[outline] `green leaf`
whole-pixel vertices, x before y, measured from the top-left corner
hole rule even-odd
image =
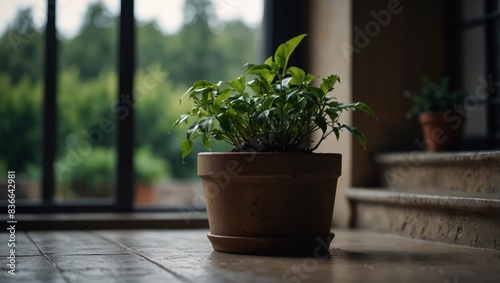
[[[322,130],[323,134],[327,131],[327,125],[326,120],[322,117],[316,117],[315,122],[316,125]]]
[[[256,79],[251,81],[246,85],[248,86],[257,94],[265,94],[269,93],[269,84],[267,80],[265,79]]]
[[[308,101],[307,98],[303,97],[299,99],[296,103],[296,107],[300,109],[302,109],[306,106]]]
[[[308,92],[302,92],[301,95],[305,97],[315,105],[319,103],[318,102],[316,98],[312,93]]]
[[[311,82],[317,78],[313,75],[309,74],[305,77],[305,82],[309,84]]]
[[[228,98],[233,90],[234,89],[227,89],[220,92],[220,93],[214,100],[213,105],[213,109],[215,113],[219,112],[222,102]]]
[[[331,100],[336,98],[328,96],[324,98],[327,100],[325,101],[329,101],[327,104],[329,106],[335,108],[339,108],[339,107],[341,104],[337,101],[330,101]]]
[[[297,102],[297,97],[298,89],[295,89],[295,90],[287,94],[286,98],[284,99],[286,99],[286,103],[293,104],[296,102]]]
[[[211,150],[210,145],[210,140],[208,135],[207,134],[203,134],[202,137],[202,141],[204,146],[207,150]]]
[[[280,65],[274,62],[271,64],[271,66],[273,71],[277,73],[278,73],[281,67],[280,66]]]
[[[211,96],[211,91],[209,89],[205,89],[204,91],[203,89],[202,96],[202,102],[203,104],[207,104],[207,103],[209,99],[212,95]]]
[[[188,119],[190,115],[188,114],[182,114],[179,119],[176,120],[171,126],[169,130],[169,131],[174,127],[184,122],[187,122],[187,118]]]
[[[276,86],[280,88],[283,87],[283,89],[287,89],[285,88],[288,87],[289,84],[292,79],[292,77],[289,77],[285,78],[281,80],[281,84]]]
[[[305,71],[302,69],[297,67],[293,67],[293,66],[289,68],[288,67],[287,74],[289,74],[293,77],[292,78],[289,84],[299,86],[303,85],[306,75]]]
[[[193,88],[193,86],[191,87],[183,94],[179,100],[179,104],[181,104],[182,100],[187,94],[191,94],[193,91],[194,86]]]
[[[334,109],[330,108],[329,109],[325,109],[327,110],[325,111],[332,121],[334,122],[338,119],[339,115],[338,111]]]
[[[262,64],[258,65],[254,65],[247,70],[246,73],[248,74],[252,74],[259,75],[264,71],[272,71],[272,69],[270,65],[265,64]]]
[[[241,114],[237,112],[234,109],[234,107],[230,107],[227,112],[229,116],[229,117],[234,118],[238,116],[239,115]]]
[[[245,91],[246,83],[246,78],[245,76],[241,76],[236,79],[237,80],[227,82],[227,84],[236,89],[239,93],[243,93]]]
[[[338,128],[337,127],[333,127],[333,129],[332,129],[335,135],[337,140],[339,140],[340,136],[340,133]]]
[[[273,62],[273,56],[271,56],[265,60],[264,64],[271,66]]]
[[[366,149],[366,138],[362,132],[356,127],[351,127],[345,124],[341,126],[345,128],[352,133],[364,149]]]
[[[194,92],[198,91],[202,91],[208,88],[211,88],[215,86],[214,84],[209,81],[205,80],[201,80],[196,82],[181,96],[180,101],[188,94],[194,93]]]
[[[257,75],[261,78],[265,79],[269,85],[272,81],[273,81],[276,75],[276,72],[272,70],[270,66],[265,64],[261,64],[263,65],[256,65],[250,68],[246,73],[248,74],[252,74]]]
[[[199,127],[204,134],[208,134],[209,130],[210,131],[213,119],[214,118],[211,117],[204,119],[199,122]]]
[[[272,107],[275,100],[278,96],[276,95],[271,95],[271,96],[265,99],[262,103],[262,108],[266,110],[270,110]]]
[[[363,111],[373,117],[377,117],[376,116],[373,110],[366,104],[362,102],[355,102],[357,103],[353,103],[345,105],[346,108],[357,109],[359,109]]]
[[[317,104],[321,104],[325,95],[325,94],[320,88],[314,87],[309,87],[308,89],[310,94],[311,94],[313,101]]]
[[[320,86],[320,87],[323,91],[325,93],[329,92],[333,90],[333,87],[337,81],[340,82],[340,79],[338,75],[331,75],[326,78],[324,78]]]
[[[274,56],[274,60],[278,67],[283,68],[286,64],[286,46],[284,42],[283,44],[279,45],[279,46],[276,51]]]
[[[231,131],[231,126],[229,116],[226,114],[219,114],[217,117],[218,120],[222,130],[226,132],[226,133],[230,133]]]
[[[200,89],[210,87],[216,86],[211,82],[206,80],[202,80],[195,82],[193,85],[193,89]]]
[[[256,112],[257,116],[256,122],[260,125],[263,125],[267,120],[270,112],[269,110],[265,110],[260,113]]]
[[[267,85],[270,85],[274,80],[276,76],[276,73],[273,71],[263,71],[259,76],[266,81]],[[269,88],[270,87],[266,88],[269,89]]]
[[[274,100],[274,104],[279,107],[283,106],[284,104],[285,106],[286,100],[282,97],[279,96]]]
[[[187,132],[187,139],[191,139],[198,129],[199,128],[199,124],[200,123],[196,122],[194,124],[190,126]]]
[[[304,34],[297,36],[280,45],[279,46],[276,51],[274,56],[274,60],[280,67],[281,68],[286,69],[287,64],[290,57],[293,52],[298,45],[306,35],[307,34]]]
[[[181,145],[181,152],[183,163],[185,158],[185,157],[189,155],[191,152],[193,148],[193,141],[189,139],[183,141]]]
[[[231,109],[238,113],[239,114],[246,114],[252,112],[252,110],[249,106],[247,102],[243,100],[236,100],[232,106]]]

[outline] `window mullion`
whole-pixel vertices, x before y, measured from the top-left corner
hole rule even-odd
[[[499,78],[498,65],[498,50],[499,46],[498,39],[498,19],[496,20],[491,20],[486,22],[485,29],[485,44],[486,48],[485,52],[486,58],[486,71],[487,77],[492,79],[487,79],[488,83],[497,82]],[[496,139],[497,133],[499,126],[498,121],[500,117],[497,111],[498,105],[494,103],[497,101],[498,93],[498,86],[492,85],[487,86],[491,91],[488,98],[487,115],[487,130],[489,147],[494,148],[498,145]],[[487,0],[485,4],[485,14],[487,15],[496,12],[498,13],[498,5],[497,1]]]
[[[133,145],[134,137],[133,126],[134,102],[132,88],[133,90],[135,52],[134,47],[135,34],[134,13],[134,1],[130,0],[121,0],[121,8],[119,28],[119,58],[118,67],[119,79],[118,110],[126,109],[127,115],[123,115],[123,111],[117,111],[118,129],[117,148],[118,150],[116,186],[117,208],[120,211],[131,211],[133,207],[133,186],[134,182],[133,177]]]
[[[53,203],[54,199],[55,186],[53,164],[55,159],[56,139],[56,97],[57,75],[57,56],[56,23],[56,0],[47,0],[47,20],[45,32],[45,71],[44,116],[44,126],[43,142],[44,146],[43,159],[43,176],[42,197],[44,204],[49,204]]]

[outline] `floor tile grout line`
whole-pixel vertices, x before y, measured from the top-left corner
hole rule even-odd
[[[86,253],[80,254],[65,254],[49,253],[45,253],[48,255],[58,255],[56,256],[61,257],[80,256],[123,256],[132,254],[128,252],[126,253],[106,253],[88,254],[84,254]]]
[[[47,260],[57,271],[60,274],[64,281],[70,283],[70,282],[64,275],[62,270],[58,267],[56,263],[51,260],[40,247],[29,234],[29,232],[25,232],[26,236],[35,246],[39,251]]]
[[[104,236],[91,231],[85,231],[88,233],[101,238],[102,239],[113,244],[121,247],[132,253],[137,255],[143,258],[149,262],[157,266],[181,280],[188,282],[195,282],[175,272],[160,264],[146,256],[137,251],[134,250],[126,246]]]

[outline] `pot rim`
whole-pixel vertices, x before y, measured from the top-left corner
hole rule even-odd
[[[340,156],[343,154],[337,153],[325,153],[305,152],[201,152],[197,154],[200,155],[255,155],[253,154],[260,155],[311,155],[321,155],[325,156],[330,155],[334,156],[336,155]]]
[[[420,124],[422,124],[441,123],[443,120],[446,124],[447,123],[449,122],[445,120],[444,114],[445,116],[446,111],[427,111],[425,112],[420,112],[418,118]],[[454,112],[452,111],[451,113],[447,114],[447,120],[451,117],[458,117],[461,119],[462,123],[466,120],[460,113]]]
[[[246,152],[207,152],[198,154],[198,176],[222,176],[238,178],[246,176],[311,176],[313,175],[318,176],[337,177],[341,175],[342,159],[342,155],[338,153],[268,153]]]

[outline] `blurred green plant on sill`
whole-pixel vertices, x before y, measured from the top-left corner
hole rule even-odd
[[[420,78],[421,86],[420,90],[411,92],[407,90],[403,92],[404,97],[409,99],[412,103],[410,110],[406,113],[406,117],[410,119],[422,112],[437,112],[454,109],[455,106],[462,105],[466,94],[465,92],[458,90],[451,91],[449,88],[449,78],[444,77],[439,84],[432,82],[430,78],[426,75],[422,75]]]
[[[62,191],[65,198],[92,197],[110,197],[112,194],[112,185],[114,181],[116,166],[116,154],[113,148],[97,147],[92,150],[90,155],[82,158],[79,164],[65,172],[61,181]],[[154,156],[149,147],[141,147],[136,150],[134,157],[134,172],[135,180],[140,183],[149,184],[170,179],[168,163],[160,158]],[[66,160],[66,156],[61,160]]]
[[[141,183],[151,183],[166,180],[170,178],[169,174],[170,170],[167,162],[154,156],[149,147],[143,147],[136,150],[134,158],[134,163],[135,181]]]

